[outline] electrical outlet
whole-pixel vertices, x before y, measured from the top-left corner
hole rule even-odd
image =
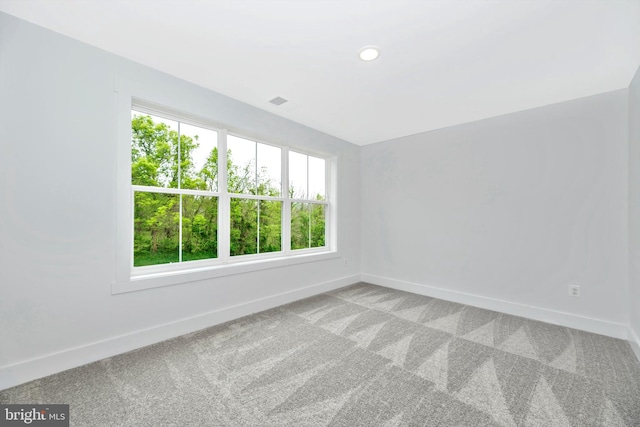
[[[569,285],[568,288],[568,292],[569,296],[578,297],[580,297],[580,286],[578,285]]]

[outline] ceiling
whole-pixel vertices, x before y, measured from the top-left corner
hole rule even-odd
[[[640,63],[640,0],[194,0],[0,0],[0,10],[66,35],[351,142],[362,145],[627,87]],[[376,61],[362,62],[357,54],[364,45],[377,45],[382,53]],[[278,107],[267,102],[278,95],[290,101]]]

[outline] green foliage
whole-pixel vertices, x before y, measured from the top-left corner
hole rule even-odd
[[[299,249],[321,247],[325,246],[325,210],[324,205],[312,203],[292,203],[291,214],[291,249]]]
[[[310,223],[309,208],[309,203],[292,203],[291,212],[291,249],[300,249],[309,248],[309,227]]]
[[[257,204],[256,200],[232,198],[230,204],[230,217],[231,221],[230,238],[230,252],[231,256],[258,253],[257,239],[258,231],[258,217]]]
[[[218,197],[169,194],[137,191],[134,196],[134,266],[163,264],[182,261],[216,258],[218,254]],[[199,147],[198,136],[179,135],[165,123],[156,123],[151,116],[137,115],[132,118],[132,184],[143,186],[218,191],[218,149],[214,148],[198,171],[194,164],[193,153]],[[239,255],[282,251],[282,202],[247,199],[233,196],[230,203],[230,255]],[[325,226],[324,205],[294,203],[292,207],[292,249],[324,246]],[[228,189],[229,193],[261,195],[276,197],[280,195],[281,189],[272,183],[265,168],[258,170],[254,177],[255,164],[238,165],[233,163],[233,152],[227,151]],[[182,236],[180,240],[180,220],[182,220]]]
[[[325,217],[325,205],[317,204],[311,204],[310,211],[310,247],[321,247],[325,246]]]
[[[261,200],[259,204],[260,231],[259,238],[259,249],[261,253],[274,252],[282,250],[282,235],[281,231],[282,223],[282,202],[274,201],[267,201]]]
[[[217,223],[218,201],[217,197],[200,196],[182,195],[182,207],[183,211],[182,220],[182,261],[213,258],[217,258]]]
[[[178,229],[179,219],[179,196],[175,195],[156,193],[136,192],[134,198],[134,266],[153,264],[160,260],[164,263],[179,261],[178,243],[179,237]]]

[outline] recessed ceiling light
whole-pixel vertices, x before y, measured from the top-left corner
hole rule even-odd
[[[359,55],[360,59],[364,61],[371,61],[376,59],[379,55],[379,51],[377,47],[373,46],[365,46],[360,50]]]

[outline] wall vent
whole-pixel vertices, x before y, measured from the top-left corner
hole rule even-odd
[[[279,106],[289,101],[279,96],[278,96],[269,101],[271,103],[277,106]]]

